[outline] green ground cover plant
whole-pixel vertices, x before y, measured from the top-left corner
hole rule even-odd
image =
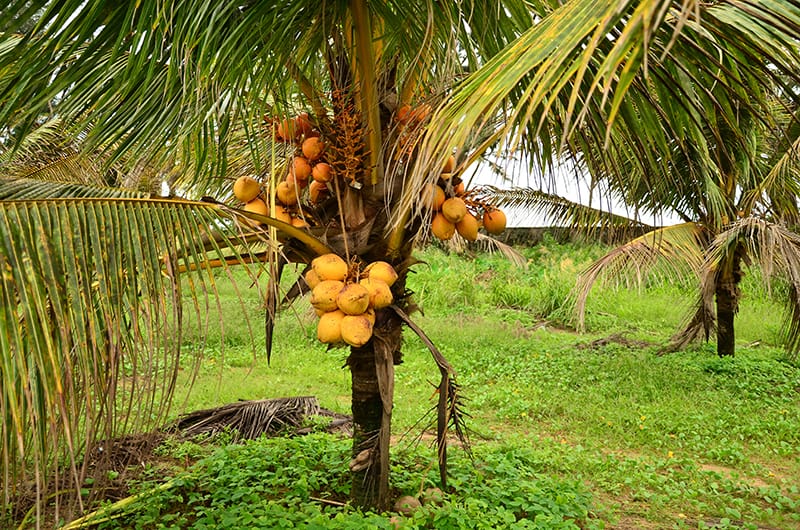
[[[406,528],[800,528],[800,366],[777,347],[779,329],[770,292],[758,286],[758,278],[749,276],[740,316],[736,358],[718,359],[713,345],[698,344],[683,352],[659,355],[691,300],[691,287],[657,280],[633,290],[598,285],[590,298],[587,335],[574,333],[567,299],[577,273],[604,250],[598,246],[549,242],[523,251],[529,266],[523,271],[497,255],[454,256],[433,247],[424,251],[408,283],[424,313],[414,316],[453,365],[470,411],[474,461],[457,445],[450,448],[450,486],[442,506],[429,506],[396,522],[391,514],[365,513],[337,503],[347,500],[349,441],[321,432],[304,438],[266,439],[234,445],[227,439],[165,442],[145,476],[130,490],[143,496],[102,524],[101,528],[351,528],[400,526]],[[314,394],[323,407],[347,414],[349,407],[349,375],[342,367],[347,353],[341,349],[326,350],[315,339],[314,316],[304,299],[279,317],[272,363],[268,366],[260,347],[263,337],[261,302],[254,297],[241,306],[231,286],[220,278],[225,325],[205,336],[206,351],[194,378],[189,355],[181,383],[186,396],[178,413],[239,400]],[[403,364],[397,367],[392,465],[393,493],[416,495],[437,484],[433,436],[423,432],[431,415],[438,372],[422,342],[406,333]],[[192,351],[200,337],[186,336],[186,351]]]

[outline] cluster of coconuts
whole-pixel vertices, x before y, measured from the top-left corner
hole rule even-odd
[[[325,146],[318,130],[314,128],[307,113],[302,113],[295,117],[276,122],[268,118],[264,118],[273,125],[276,141],[294,143],[296,148],[285,177],[275,187],[275,208],[271,212],[266,200],[262,200],[262,184],[252,176],[240,176],[233,185],[233,192],[236,198],[245,204],[243,210],[271,217],[298,227],[308,226],[299,206],[307,189],[309,202],[316,204],[329,196],[328,184],[333,176],[332,168],[323,158]]]
[[[428,185],[422,190],[421,197],[422,204],[433,212],[431,224],[431,231],[439,240],[450,240],[457,231],[460,236],[469,241],[475,241],[478,236],[478,231],[481,226],[489,233],[495,235],[502,233],[506,226],[506,216],[501,210],[483,204],[470,198],[465,189],[463,181],[453,175],[455,168],[455,157],[451,155],[445,163],[437,183]],[[477,212],[483,211],[482,216]]]
[[[397,280],[398,274],[391,265],[382,261],[372,262],[362,269],[356,264],[350,265],[337,254],[330,253],[315,258],[304,277],[311,290],[311,303],[319,317],[317,332],[318,339],[325,344],[345,343],[351,346],[359,347],[367,343],[372,336],[376,310],[389,306],[394,301],[390,287]]]

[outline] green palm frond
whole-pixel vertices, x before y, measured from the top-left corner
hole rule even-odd
[[[192,321],[203,329],[210,324],[204,312],[217,294],[211,266],[220,266],[227,272],[226,260],[246,261],[239,249],[252,247],[245,241],[245,231],[232,217],[239,214],[218,204],[148,199],[94,199],[0,201],[0,349],[1,354],[0,415],[2,419],[3,469],[4,505],[32,492],[22,491],[24,477],[39,477],[34,494],[39,499],[58,485],[48,478],[62,462],[70,462],[72,491],[79,491],[86,467],[78,458],[91,459],[87,444],[134,430],[146,430],[164,420],[182,357],[201,351],[202,343],[187,351],[182,340],[185,322]],[[194,316],[186,319],[184,298],[195,301],[187,306]]]
[[[800,350],[800,236],[781,224],[773,223],[757,217],[747,217],[739,220],[717,236],[710,244],[704,267],[707,272],[703,277],[704,292],[713,292],[714,272],[722,267],[725,261],[729,260],[738,247],[743,246],[746,254],[762,272],[762,276],[767,283],[774,277],[780,277],[788,281],[787,313],[784,320],[783,333],[783,342],[791,356],[796,356]]]
[[[654,230],[614,249],[596,261],[580,275],[574,291],[575,305],[579,329],[584,329],[586,301],[594,283],[602,277],[618,282],[623,281],[634,284],[641,284],[648,275],[657,272],[669,277],[684,278],[689,274],[700,276],[704,257],[703,228],[695,223],[685,223]]]
[[[126,189],[87,185],[77,183],[44,181],[35,179],[10,179],[0,178],[0,201],[49,199],[62,198],[148,198],[150,194]]]

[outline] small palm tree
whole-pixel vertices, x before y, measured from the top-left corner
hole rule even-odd
[[[0,246],[3,390],[1,402],[5,504],[31,476],[38,505],[64,481],[79,489],[93,442],[145,424],[170,396],[180,355],[184,296],[195,313],[215,295],[211,266],[258,261],[272,280],[264,295],[271,310],[278,304],[275,287],[287,262],[309,263],[318,254],[337,253],[354,266],[386,260],[400,275],[392,290],[396,304],[377,311],[371,340],[350,350],[354,425],[353,498],[358,505],[384,507],[388,500],[388,457],[394,366],[399,360],[403,324],[424,335],[405,314],[410,304],[404,282],[416,242],[427,235],[433,212],[420,193],[439,183],[448,195],[459,194],[475,215],[492,206],[489,194],[456,191],[466,168],[488,149],[528,152],[544,168],[567,153],[610,171],[636,160],[641,168],[660,164],[671,143],[713,124],[711,109],[739,100],[762,109],[739,84],[719,83],[719,94],[707,95],[701,88],[722,79],[718,54],[696,53],[722,41],[720,53],[759,87],[798,76],[795,42],[800,17],[788,0],[755,6],[648,1],[634,2],[451,2],[349,0],[345,2],[130,2],[19,0],[0,12],[0,124],[4,141],[17,151],[45,120],[59,118],[86,152],[96,153],[103,169],[147,167],[184,198],[51,200],[48,196],[1,202]],[[337,176],[326,187],[331,199],[314,205],[304,191],[289,218],[277,219],[275,193],[293,166],[299,142],[319,135],[328,147],[325,157]],[[459,416],[450,366],[430,345],[441,372],[439,442],[446,441],[446,426]],[[255,174],[271,215],[243,212],[230,194],[235,178]],[[448,178],[441,174],[451,155],[455,161]],[[293,226],[292,218],[302,218],[310,227]],[[737,120],[729,127],[738,139]],[[661,118],[665,127],[648,128]]]

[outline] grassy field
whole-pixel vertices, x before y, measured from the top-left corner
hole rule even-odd
[[[404,520],[405,527],[468,528],[800,528],[800,363],[789,361],[778,347],[782,308],[773,301],[786,287],[775,284],[771,294],[749,275],[737,324],[737,357],[717,359],[713,345],[699,344],[683,352],[660,356],[656,353],[679,326],[694,299],[690,284],[659,279],[632,290],[597,286],[589,299],[586,334],[572,330],[573,316],[564,303],[579,271],[604,250],[599,247],[547,243],[524,251],[528,269],[518,269],[498,255],[452,256],[434,248],[424,251],[408,282],[423,312],[413,316],[455,368],[470,411],[476,460],[471,464],[458,448],[451,449],[454,490],[445,508]],[[230,282],[219,279],[225,326],[219,327],[212,309],[209,329],[187,332],[184,339],[189,355],[202,342],[206,351],[190,392],[188,360],[176,414],[238,400],[304,395],[316,396],[324,408],[349,412],[349,373],[343,367],[346,349],[327,350],[315,340],[315,319],[305,299],[278,317],[272,363],[267,365],[263,352],[263,312],[257,289],[238,284],[245,302],[238,301]],[[403,364],[396,371],[394,486],[398,493],[414,493],[434,483],[433,449],[416,441],[434,401],[432,382],[438,381],[438,371],[422,343],[407,329]],[[316,434],[301,441],[281,441],[283,454],[306,454],[301,463],[288,459],[280,476],[289,477],[288,466],[305,479],[297,500],[264,509],[264,521],[287,520],[286,526],[358,528],[364,516],[350,520],[347,510],[332,515],[308,500],[315,477],[325,476],[326,487],[337,492],[347,488],[331,478],[346,468],[347,442]],[[181,445],[165,449],[209,457],[197,469],[220,467],[240,469],[237,480],[243,481],[253,459],[247,446],[217,450]],[[195,528],[260,527],[257,522],[244,523],[224,507],[203,526],[193,519]],[[369,525],[389,528],[388,517],[373,515]],[[136,520],[142,528],[158,528],[140,513]],[[226,512],[234,523],[227,527],[215,518]],[[154,522],[166,513],[148,504]],[[218,489],[228,495],[236,489],[227,484]],[[315,468],[310,462],[327,462],[327,468]],[[210,476],[194,470],[195,481]],[[219,500],[198,504],[206,506],[226,504]],[[253,474],[263,477],[270,472],[259,468]]]

